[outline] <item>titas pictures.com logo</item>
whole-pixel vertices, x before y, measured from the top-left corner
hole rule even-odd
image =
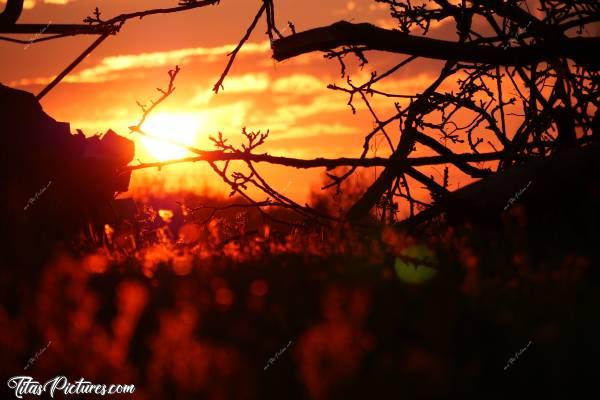
[[[133,394],[135,390],[135,385],[119,384],[94,384],[81,378],[71,384],[65,376],[58,376],[43,383],[36,381],[30,376],[17,376],[9,379],[7,383],[9,388],[14,390],[15,398],[22,399],[24,395],[35,395],[40,396],[44,393],[49,393],[50,397],[54,398],[55,393],[60,392],[66,395],[83,394],[107,395],[120,394]]]

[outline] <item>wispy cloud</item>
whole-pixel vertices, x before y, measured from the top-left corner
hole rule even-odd
[[[51,4],[62,5],[69,4],[67,3],[74,1],[72,0],[25,0],[23,4],[24,11],[25,10],[30,10],[37,6],[35,5],[46,4]],[[0,5],[8,3],[7,2],[7,0],[0,0]]]
[[[270,85],[270,77],[265,73],[259,73],[257,74],[251,73],[228,77],[223,84],[224,88],[223,93],[242,93],[251,92],[253,93],[262,92],[268,89]]]
[[[97,83],[120,79],[126,71],[149,69],[165,67],[171,67],[176,64],[185,64],[193,58],[201,58],[207,62],[213,61],[218,57],[222,57],[230,53],[235,46],[234,44],[222,45],[224,46],[186,48],[166,51],[112,56],[102,58],[98,64],[67,76],[63,81],[74,83]],[[268,42],[248,43],[242,48],[240,54],[260,54],[270,52],[270,46]],[[11,86],[22,86],[34,84],[48,84],[54,77],[35,77],[33,78],[24,78],[10,83]]]
[[[303,95],[306,94],[312,94],[319,91],[323,91],[326,85],[317,77],[313,75],[301,74],[294,74],[289,76],[277,79],[273,84],[272,87],[273,92],[278,93],[286,93]]]
[[[314,98],[308,104],[300,104],[282,105],[275,109],[272,115],[268,117],[267,121],[277,122],[282,121],[298,120],[326,112],[335,112],[349,109],[345,102],[334,98],[330,95],[321,95]]]
[[[34,8],[36,4],[36,1],[34,0],[25,0],[23,5],[23,9],[25,10],[29,10]],[[0,5],[3,5],[7,3],[7,0],[0,0]]]
[[[326,135],[330,136],[341,135],[345,135],[358,133],[358,129],[353,126],[345,125],[340,123],[326,124],[316,123],[318,124],[312,124],[290,127],[282,131],[273,133],[269,138],[273,140],[293,139],[302,138],[317,137]]]

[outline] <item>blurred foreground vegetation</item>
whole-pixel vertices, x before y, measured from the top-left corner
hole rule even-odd
[[[596,365],[600,336],[597,252],[595,231],[586,228],[583,237],[567,233],[578,226],[564,227],[564,236],[529,228],[527,218],[517,203],[494,229],[436,221],[420,231],[404,232],[392,227],[363,229],[306,227],[264,222],[256,209],[227,209],[208,220],[212,209],[194,209],[194,204],[218,201],[188,196],[182,204],[172,198],[150,199],[139,206],[137,221],[106,226],[101,234],[82,236],[74,245],[58,247],[39,265],[16,265],[5,259],[1,274],[0,341],[2,378],[28,374],[41,382],[63,374],[73,381],[82,377],[94,383],[136,384],[134,399],[328,399],[470,397],[498,398],[526,393],[564,395],[591,388],[600,371]],[[47,349],[31,363],[31,358],[47,345]],[[2,398],[14,398],[12,391]]]

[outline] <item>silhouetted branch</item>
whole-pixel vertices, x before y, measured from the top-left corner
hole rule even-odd
[[[503,49],[498,47],[485,46],[468,43],[461,43],[411,35],[397,31],[383,29],[367,23],[355,24],[345,21],[340,21],[329,26],[316,28],[273,41],[273,59],[281,61],[315,51],[325,51],[342,46],[364,46],[371,50],[375,50],[413,55],[426,58],[498,65],[529,65],[559,57],[571,58],[596,70],[600,67],[600,64],[592,54],[593,50],[600,45],[600,38],[575,38],[547,43]]]
[[[95,41],[79,56],[68,66],[56,77],[35,97],[39,100],[42,98],[51,90],[67,75],[82,61],[106,39],[111,33],[104,33]]]
[[[238,194],[268,218],[261,207],[280,207],[292,210],[304,219],[331,220],[307,205],[300,204],[274,189],[258,170],[255,162],[301,169],[325,168],[330,181],[323,188],[339,186],[359,168],[384,167],[373,182],[350,209],[345,217],[352,222],[359,221],[375,207],[382,222],[394,222],[399,208],[397,201],[405,199],[415,220],[427,219],[452,201],[449,186],[450,166],[475,178],[483,178],[525,160],[538,159],[587,141],[598,131],[600,97],[599,62],[594,53],[600,42],[599,37],[573,37],[573,28],[582,29],[597,20],[600,6],[592,0],[568,1],[541,0],[542,8],[533,15],[522,0],[467,0],[459,3],[440,0],[420,5],[394,0],[379,0],[387,5],[400,30],[391,30],[364,23],[356,24],[344,21],[298,33],[290,23],[291,36],[283,37],[276,27],[273,0],[263,0],[260,8],[236,47],[229,55],[228,63],[212,90],[219,92],[237,56],[264,15],[274,58],[279,61],[315,51],[324,51],[326,58],[338,60],[347,85],[328,85],[330,89],[347,94],[351,112],[356,112],[354,101],[358,95],[376,126],[365,135],[360,157],[302,159],[259,153],[257,149],[268,139],[269,132],[241,130],[245,140],[241,146],[234,146],[220,133],[211,139],[217,150],[200,149],[144,132],[141,127],[149,113],[173,92],[178,68],[169,72],[169,85],[150,106],[140,104],[142,117],[132,131],[180,146],[195,155],[190,157],[126,167],[130,171],[187,162],[206,162],[231,190],[231,195]],[[141,11],[104,20],[99,10],[85,20],[92,28],[106,29],[102,37],[54,80],[38,97],[48,92],[108,35],[116,33],[128,19],[163,14],[219,3],[215,1],[182,0],[179,7]],[[445,65],[425,89],[417,93],[399,93],[382,84],[403,72],[403,67],[421,57],[445,61]],[[408,54],[407,58],[380,74],[373,72],[366,82],[355,84],[347,73],[345,58],[349,54],[357,57],[361,67],[368,62],[366,55],[371,50]],[[441,40],[427,37],[432,24],[447,19],[456,26],[456,40]],[[391,153],[389,157],[370,157],[376,135],[383,135]],[[376,108],[372,98],[394,99],[395,114],[384,117]],[[416,183],[428,189],[435,207],[428,207],[428,200],[416,199],[410,187]],[[440,179],[416,168],[441,164],[445,167]],[[417,147],[425,146],[437,154],[426,157],[410,157]],[[247,192],[255,187],[268,197],[263,201],[255,201]],[[401,138],[394,144],[392,123],[397,122]],[[340,167],[347,168],[338,176],[332,171]],[[415,216],[415,207],[426,210]],[[415,30],[423,32],[423,36],[416,36]],[[474,163],[495,162],[484,165]]]
[[[199,156],[194,156],[164,161],[145,163],[127,166],[123,169],[130,171],[151,168],[161,168],[169,165],[194,162],[242,161],[249,162],[260,162],[300,169],[323,168],[330,170],[340,167],[363,167],[361,168],[395,166],[399,168],[411,166],[420,166],[475,162],[483,162],[507,159],[519,159],[520,156],[502,152],[495,152],[474,154],[468,153],[407,158],[401,162],[382,157],[360,158],[324,158],[302,159],[290,157],[274,156],[265,153],[257,154],[238,151],[205,150],[193,149]]]
[[[168,71],[169,78],[169,82],[166,90],[159,88],[155,89],[162,94],[157,100],[151,100],[150,108],[143,104],[136,102],[142,111],[142,116],[138,122],[135,126],[131,126],[128,128],[132,131],[137,132],[144,134],[145,133],[141,131],[141,127],[150,113],[161,103],[166,99],[174,92],[175,88],[174,83],[178,73],[180,72],[180,68],[177,64],[174,69]]]
[[[223,82],[235,60],[235,58],[241,49],[244,44],[249,38],[265,10],[266,8],[266,2],[263,3],[251,24],[242,38],[236,47],[232,52],[228,54],[229,58],[228,62],[223,72],[218,80],[213,87],[213,90],[216,94],[223,86]]]
[[[58,39],[66,37],[71,36],[71,34],[56,34],[56,35],[45,37],[34,38],[25,40],[17,39],[8,37],[0,36],[0,40],[2,40],[15,43],[23,44],[27,44],[27,45],[51,40]]]
[[[153,15],[174,13],[207,6],[209,5],[218,4],[220,0],[183,0],[178,7],[158,9],[152,9],[131,13],[122,14],[104,21],[99,18],[101,14],[98,8],[95,9],[93,15],[84,19],[86,23],[102,32],[101,36],[66,68],[48,85],[35,97],[39,100],[51,90],[67,75],[86,57],[110,35],[115,34],[120,30],[127,20],[135,18],[141,19],[146,16]],[[80,34],[77,31],[73,31],[72,35]],[[53,33],[49,28],[46,32]]]
[[[179,2],[179,6],[175,7],[150,9],[146,10],[129,13],[124,13],[99,23],[105,25],[112,25],[124,22],[131,19],[137,18],[141,19],[147,16],[154,15],[167,14],[180,12],[213,5],[220,3],[220,0],[185,0]]]
[[[441,200],[447,196],[449,170],[445,168],[441,184],[408,165],[414,158],[408,157],[418,143],[454,160],[448,164],[473,177],[485,177],[493,172],[454,157],[455,153],[447,144],[467,144],[474,155],[483,154],[482,147],[489,146],[494,152],[520,156],[501,159],[496,169],[501,170],[514,164],[515,160],[547,156],[562,146],[573,146],[589,139],[594,130],[591,115],[600,103],[598,73],[600,64],[591,50],[600,44],[599,37],[573,37],[569,29],[578,27],[578,34],[599,18],[600,6],[594,1],[569,2],[542,0],[539,12],[532,14],[523,0],[468,0],[458,4],[443,0],[418,5],[396,0],[377,0],[390,6],[390,15],[397,21],[400,30],[383,29],[370,24],[355,24],[344,21],[294,34],[273,42],[273,58],[279,61],[315,51],[325,51],[326,57],[340,60],[342,76],[347,75],[343,57],[351,53],[365,61],[364,53],[371,50],[407,54],[409,58],[379,76],[374,72],[369,80],[361,85],[354,85],[348,76],[347,87],[328,85],[330,89],[347,93],[352,113],[356,112],[353,102],[357,94],[362,99],[376,126],[365,138],[361,159],[367,159],[371,139],[380,132],[389,138],[384,129],[391,123],[399,120],[401,134],[399,144],[388,143],[393,150],[389,163],[347,214],[349,220],[358,221],[375,206],[382,209],[382,222],[389,208],[390,218],[397,208],[393,203],[394,196],[408,200],[412,216],[414,204],[425,204],[413,198],[405,174],[425,185],[434,199]],[[430,86],[422,93],[399,93],[379,88],[377,83],[396,74],[402,65],[419,57],[446,60],[446,66]],[[394,99],[406,99],[411,103],[404,107],[395,102],[396,114],[382,121],[367,96],[378,96]],[[456,25],[457,41],[426,38],[432,22],[440,22],[450,18]],[[357,168],[355,164],[341,176],[327,174],[332,181],[323,187],[339,186]],[[516,93],[514,98],[503,99],[503,80],[506,76]],[[456,77],[455,90],[443,93],[439,88],[451,75]],[[557,139],[547,131],[558,130]],[[424,36],[416,36],[414,30],[421,30]],[[580,131],[575,140],[575,125]],[[478,25],[471,24],[476,16]],[[506,116],[511,116],[510,126]],[[515,117],[521,121],[513,124]],[[439,133],[439,142],[434,136]]]
[[[414,147],[416,130],[415,125],[423,115],[427,114],[437,108],[429,103],[429,96],[434,93],[446,78],[454,73],[454,62],[447,62],[436,80],[405,110],[401,113],[407,116],[400,141],[396,149],[389,158],[394,162],[385,168],[375,181],[355,203],[350,209],[347,214],[348,221],[357,222],[369,212],[385,192],[391,186],[398,175],[406,171],[401,167],[401,163],[406,159]]]

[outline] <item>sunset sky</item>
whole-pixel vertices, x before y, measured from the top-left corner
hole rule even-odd
[[[322,54],[314,53],[281,63],[273,61],[262,21],[236,61],[220,93],[216,95],[211,90],[227,61],[227,55],[243,35],[260,5],[260,0],[223,0],[220,4],[174,14],[153,16],[127,22],[119,34],[109,38],[87,58],[61,83],[41,101],[45,111],[57,120],[70,122],[72,131],[78,128],[90,135],[112,129],[130,138],[127,127],[136,123],[141,115],[135,101],[146,102],[157,97],[156,87],[166,87],[168,80],[167,71],[178,64],[182,69],[177,79],[175,93],[154,112],[145,126],[146,130],[210,150],[208,136],[220,132],[236,140],[243,126],[255,130],[271,130],[269,140],[263,150],[273,154],[309,158],[314,157],[359,156],[364,135],[373,127],[373,121],[362,106],[354,116],[347,104],[347,95],[326,89],[328,83],[342,83],[338,61],[324,59]],[[81,36],[31,45],[0,42],[1,71],[0,80],[3,84],[37,93],[94,40],[94,36]],[[353,22],[371,22],[383,27],[394,27],[386,7],[371,1],[307,1],[276,0],[277,24],[284,35],[290,33],[287,22],[292,21],[298,32],[344,19]],[[57,0],[30,0],[19,23],[79,23],[98,6],[105,19],[126,12],[176,5],[176,0],[141,1]],[[132,191],[149,193],[159,189],[176,190],[182,187],[200,189],[207,187],[225,194],[225,189],[205,166],[197,164],[134,173]],[[297,199],[304,200],[311,189],[319,188],[323,170],[301,171],[259,165],[276,188]],[[395,90],[413,94],[425,87],[438,74],[440,62],[418,61],[405,68],[402,74],[384,84]],[[185,156],[186,152],[137,137],[136,163]],[[350,71],[354,82],[366,82],[372,69],[391,67],[407,56],[401,55],[372,55],[370,64],[362,70],[352,61]],[[432,36],[455,39],[454,27],[449,24],[432,27]],[[375,102],[381,119],[394,113],[392,100]],[[381,156],[387,151],[381,141]],[[396,124],[391,130],[396,136],[398,128]],[[148,186],[148,179],[155,181],[156,185]]]

